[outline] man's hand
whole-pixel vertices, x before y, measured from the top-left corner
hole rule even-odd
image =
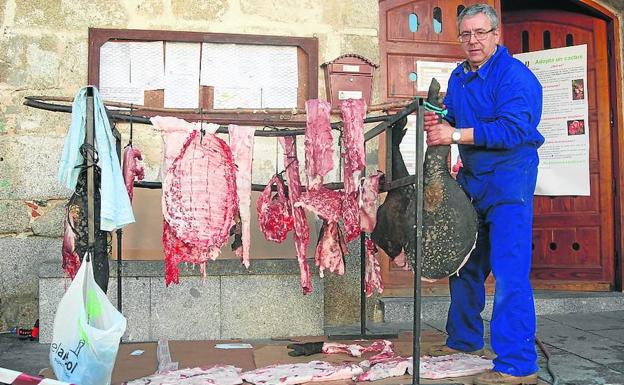
[[[424,125],[424,129],[427,134],[427,145],[448,145],[452,143],[452,134],[454,129],[448,122],[441,120],[436,113],[429,111],[425,111],[423,119]]]

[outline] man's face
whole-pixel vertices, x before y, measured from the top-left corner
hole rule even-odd
[[[471,34],[468,41],[460,41],[461,47],[466,54],[467,60],[473,69],[478,67],[482,64],[495,52],[500,37],[498,30],[491,31],[492,27],[489,19],[483,12],[475,15],[466,17],[462,20],[459,32],[461,36]],[[475,33],[482,35],[483,40],[480,40]]]

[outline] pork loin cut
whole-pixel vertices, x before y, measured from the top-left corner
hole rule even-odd
[[[295,202],[299,200],[301,193],[301,183],[299,171],[299,163],[297,157],[296,144],[295,137],[280,137],[279,141],[284,151],[284,165],[288,181],[289,199],[293,214],[294,220],[294,235],[295,247],[300,270],[300,280],[302,289],[304,294],[308,294],[312,292],[312,286],[311,275],[307,261],[306,256],[307,247],[309,243],[309,227],[304,210],[300,207],[294,207]]]
[[[283,242],[294,226],[294,220],[289,202],[284,192],[284,182],[280,175],[276,174],[270,180],[259,197],[256,205],[258,222],[265,239],[279,243]],[[275,184],[277,191],[273,195],[272,188]]]
[[[238,199],[238,207],[241,221],[242,243],[241,249],[242,264],[247,268],[249,267],[251,235],[251,230],[250,226],[251,220],[250,214],[251,198],[251,189],[252,167],[255,127],[229,125],[228,130],[229,130],[230,146],[234,163],[236,166],[236,184]]]
[[[308,190],[315,189],[321,186],[323,182],[323,177],[333,169],[334,165],[334,160],[333,139],[331,131],[330,116],[331,104],[325,101],[316,99],[312,99],[305,102],[306,112],[306,126],[304,139],[305,153],[305,168],[307,179],[307,186]]]

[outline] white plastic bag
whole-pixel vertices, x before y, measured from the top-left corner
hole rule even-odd
[[[53,336],[49,356],[51,365],[57,378],[62,381],[84,385],[108,385],[111,381],[111,377],[121,337],[126,330],[126,319],[110,302],[107,297],[94,280],[91,258],[86,255],[74,279],[58,305],[54,323]]]

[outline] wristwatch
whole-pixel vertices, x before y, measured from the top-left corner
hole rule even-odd
[[[458,144],[461,139],[461,130],[459,129],[455,129],[453,133],[452,132],[451,140],[453,144]]]

